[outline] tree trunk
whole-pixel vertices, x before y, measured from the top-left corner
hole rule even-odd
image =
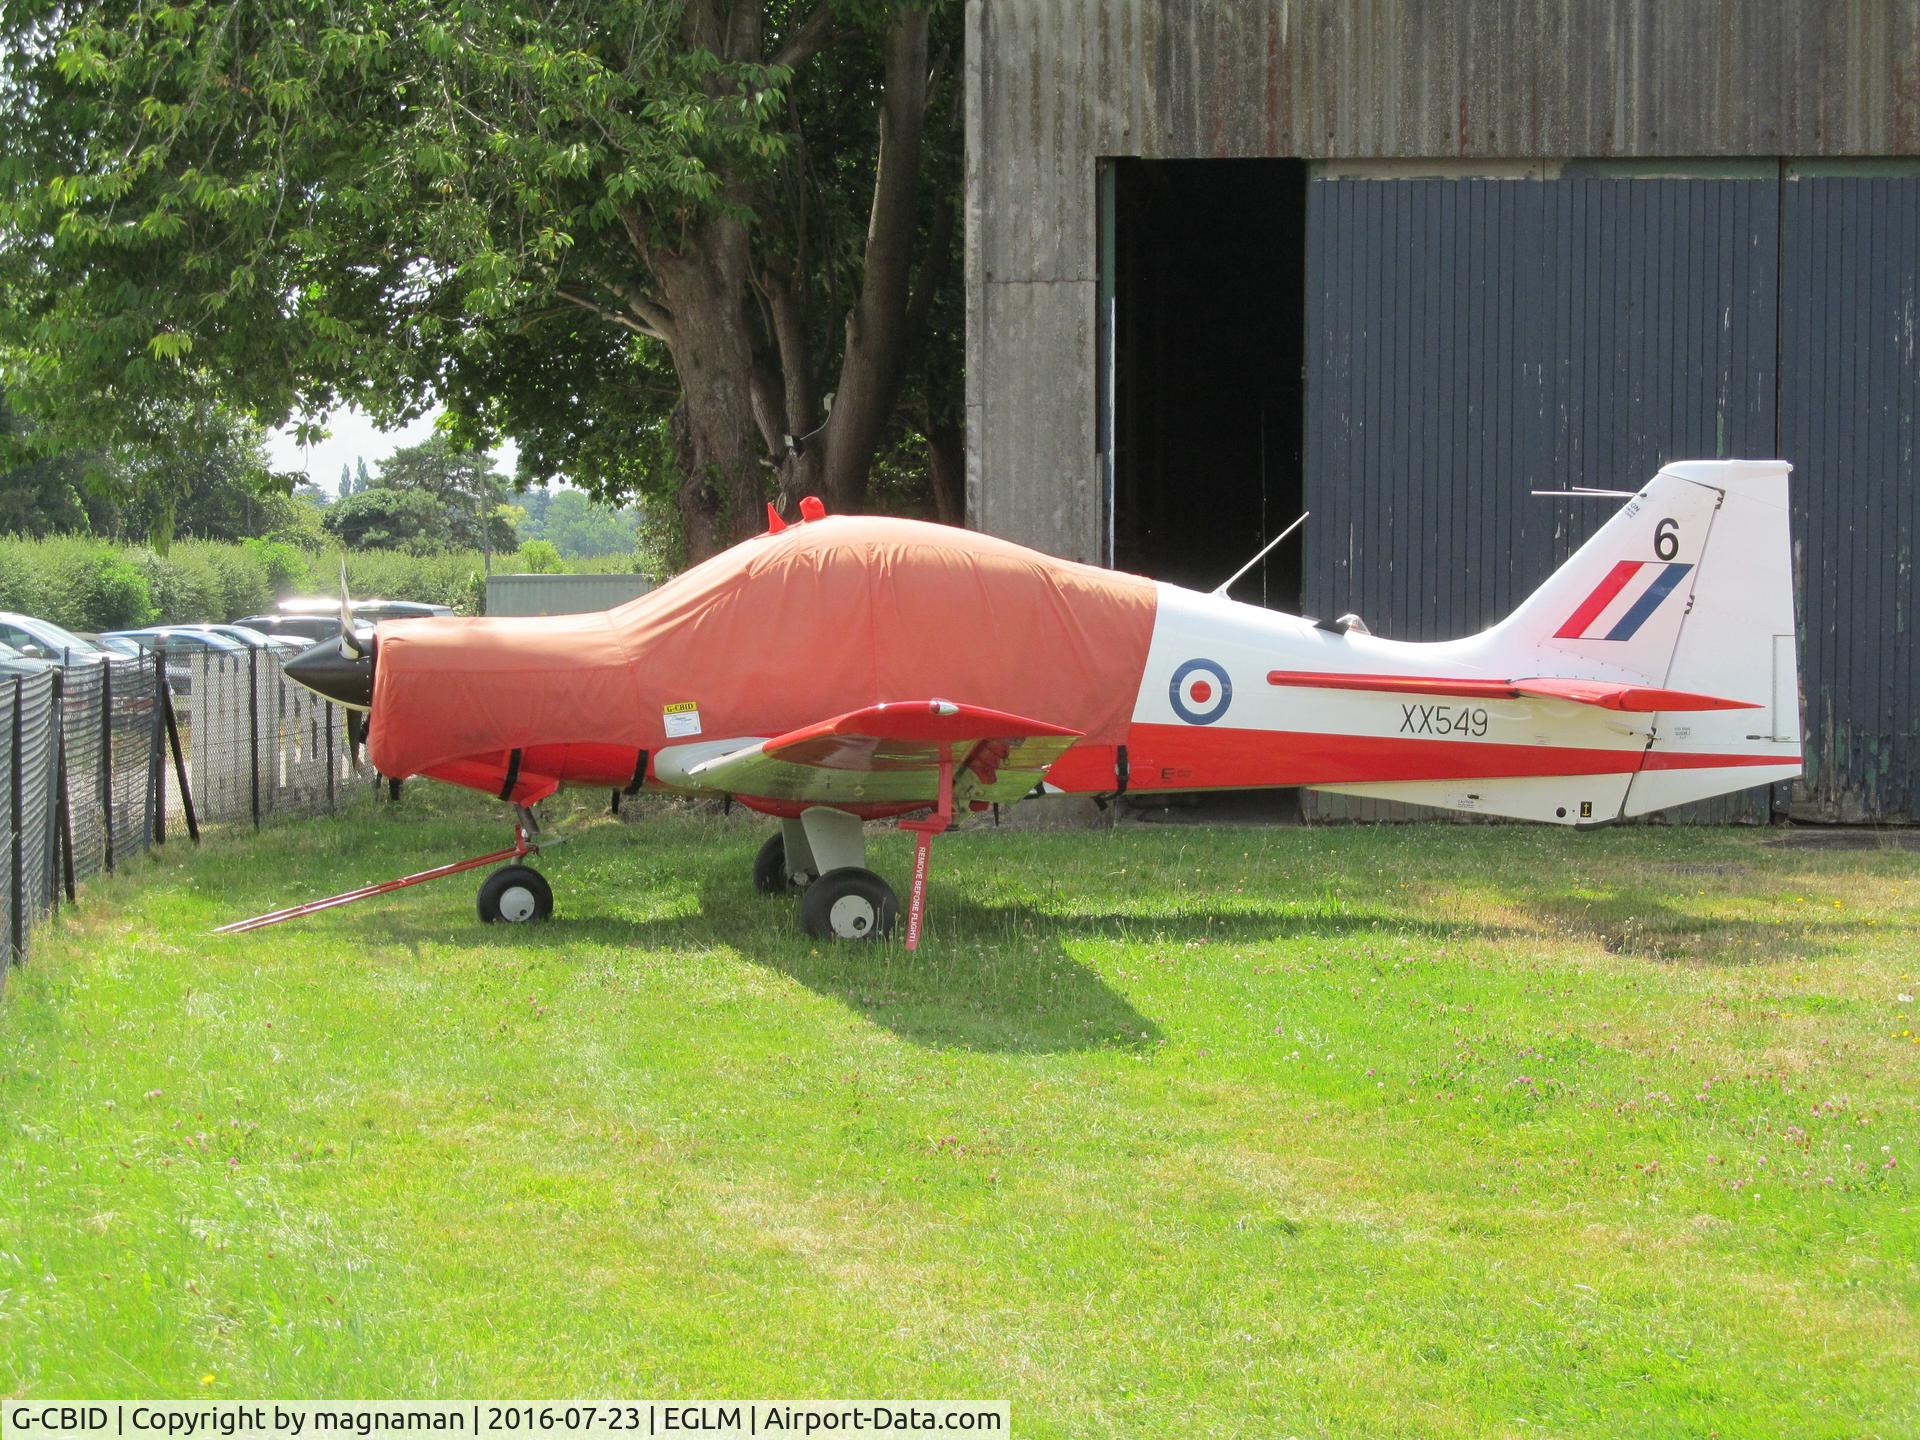
[[[684,398],[680,439],[685,475],[677,498],[689,559],[696,562],[764,528],[763,498],[768,490],[768,462],[777,438],[769,435],[755,410],[754,336],[748,316],[747,234],[737,222],[721,219],[694,232],[681,250],[653,255],[654,270],[674,322],[670,346]]]
[[[635,252],[656,282],[665,319],[655,329],[670,346],[683,397],[674,428],[685,476],[677,498],[689,559],[697,561],[765,527],[765,498],[777,488],[790,513],[799,497],[816,493],[838,514],[863,509],[871,466],[894,418],[917,329],[925,324],[925,296],[912,295],[916,200],[929,94],[927,10],[915,8],[897,14],[886,33],[878,157],[859,293],[845,321],[845,348],[830,416],[794,453],[786,435],[807,436],[820,418],[804,311],[793,288],[814,277],[790,277],[770,267],[755,275],[751,235],[736,218],[712,219],[685,233],[669,251],[635,232]],[[764,5],[756,0],[690,0],[681,26],[686,43],[744,60],[759,55]],[[781,63],[799,64],[831,34],[833,6],[822,2],[789,39]],[[728,197],[741,210],[752,209],[755,197],[742,185]],[[937,271],[930,265],[921,280],[929,295]],[[945,500],[960,517],[958,489]]]
[[[900,395],[911,337],[909,292],[916,213],[915,203],[928,97],[928,15],[924,9],[904,11],[891,24],[885,42],[885,91],[880,120],[879,151],[859,298],[847,318],[845,351],[827,432],[823,482],[830,509],[863,509],[869,472]]]
[[[964,431],[958,424],[934,424],[927,429],[927,458],[936,517],[942,524],[965,525]]]

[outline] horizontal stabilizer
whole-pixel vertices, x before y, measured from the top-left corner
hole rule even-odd
[[[1275,670],[1267,674],[1270,685],[1481,699],[1549,699],[1569,701],[1623,712],[1700,711],[1763,708],[1752,702],[1623,682],[1563,677],[1540,677],[1505,680],[1481,677],[1456,677]]]

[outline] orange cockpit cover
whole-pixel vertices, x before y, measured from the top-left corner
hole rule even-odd
[[[1148,580],[1058,559],[975,531],[884,517],[828,517],[748,540],[620,608],[592,615],[388,621],[381,624],[369,746],[373,764],[389,776],[409,776],[449,761],[538,745],[601,742],[647,749],[698,739],[771,737],[859,707],[890,701],[947,697],[1084,731],[1089,743],[1124,743],[1153,628],[1156,590]],[[668,706],[682,707],[672,737],[665,726]]]

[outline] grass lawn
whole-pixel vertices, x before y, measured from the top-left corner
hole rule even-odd
[[[581,813],[571,839],[544,858],[560,911],[544,928],[479,927],[466,877],[250,936],[210,939],[213,924],[498,844],[499,809],[413,785],[401,806],[186,845],[86,892],[10,977],[0,1022],[0,1389],[25,1396],[1008,1398],[1019,1435],[1914,1435],[1920,1418],[1920,855],[1798,847],[1755,832],[1437,827],[1207,830],[1156,826],[1067,835],[975,828],[937,846],[928,949],[827,946],[804,937],[793,903],[752,894],[747,875],[762,825],[660,812],[627,825]],[[874,865],[904,887],[910,847],[895,833],[873,843]]]

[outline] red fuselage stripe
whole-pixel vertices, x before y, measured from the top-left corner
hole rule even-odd
[[[1558,630],[1555,638],[1581,638],[1587,628],[1613,600],[1640,569],[1644,561],[1624,560],[1617,563],[1597,587]]]
[[[1521,693],[1514,682],[1480,677],[1442,677],[1365,673],[1274,670],[1268,673],[1268,682],[1277,687],[1320,688],[1370,692],[1454,696],[1495,699],[1516,699]]]
[[[1792,759],[1771,755],[1645,751],[1640,748],[1589,748],[1309,732],[1289,732],[1135,723],[1130,736],[1130,788],[1149,789],[1275,786],[1633,773],[1641,769],[1681,769],[1791,765]]]

